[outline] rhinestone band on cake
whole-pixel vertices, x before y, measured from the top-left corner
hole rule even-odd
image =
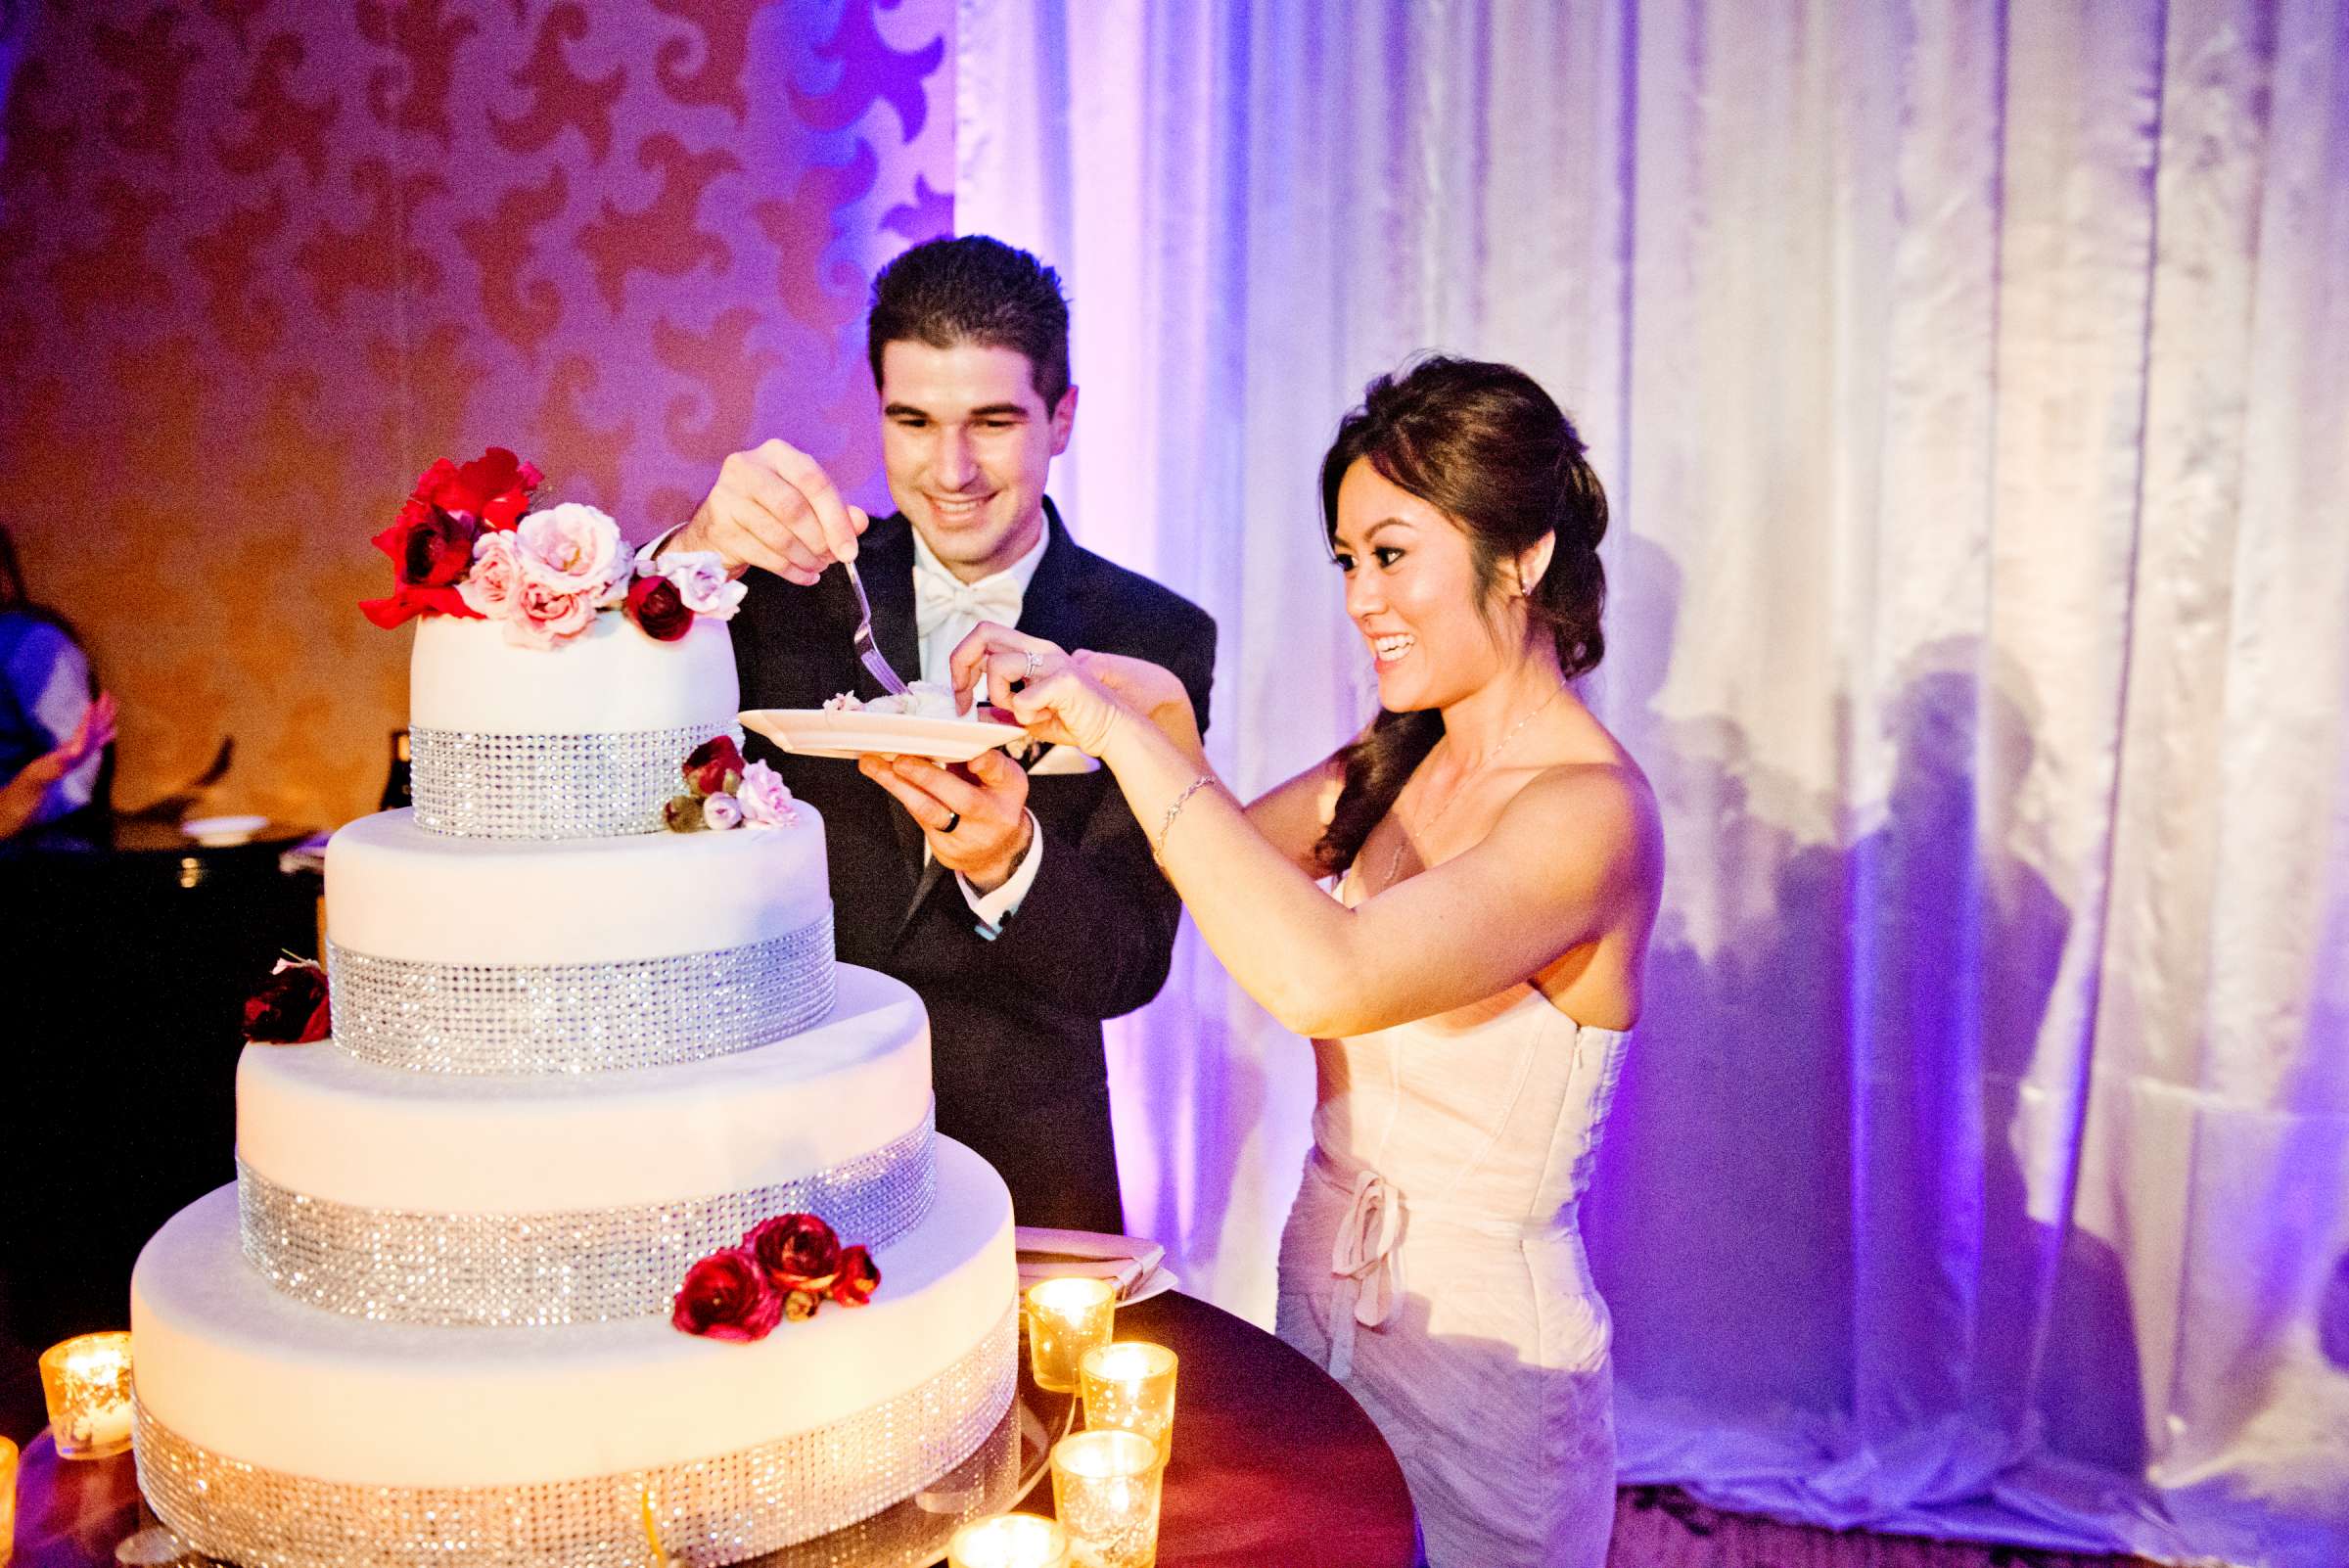
[[[458,964],[381,958],[325,943],[335,1043],[360,1060],[410,1071],[468,1075],[600,1073],[668,1065],[751,1050],[819,1024],[834,1008],[837,980],[832,916],[828,913],[804,928],[768,941],[712,951],[618,962],[543,965]]]
[[[641,1568],[648,1555],[642,1509],[654,1498],[665,1548],[690,1562],[730,1563],[815,1538],[885,1508],[954,1468],[990,1438],[1017,1391],[1017,1309],[1003,1316],[973,1351],[939,1376],[844,1421],[748,1450],[651,1469],[518,1487],[421,1488],[323,1482],[236,1460],[188,1442],[140,1406],[135,1407],[138,1483],[158,1517],[199,1552],[253,1568],[443,1568],[451,1562],[491,1562],[534,1568]]]
[[[688,1267],[697,1259],[731,1244],[760,1221],[778,1213],[816,1213],[841,1232],[876,1249],[912,1228],[928,1213],[937,1188],[931,1115],[915,1130],[875,1151],[797,1180],[734,1194],[639,1207],[530,1215],[412,1214],[350,1206],[289,1191],[238,1162],[239,1231],[245,1256],[275,1288],[292,1297],[345,1315],[415,1323],[535,1326],[624,1318],[664,1311]]]
[[[594,734],[515,734],[411,727],[411,793],[417,824],[455,837],[540,841],[614,837],[662,831],[664,805],[682,791],[681,762],[696,747],[721,733],[742,739],[739,728],[730,724],[699,724],[679,728]]]

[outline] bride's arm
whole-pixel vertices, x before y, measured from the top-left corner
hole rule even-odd
[[[1204,774],[1156,729],[1126,716],[1102,737],[1101,750],[1201,933],[1236,980],[1288,1029],[1321,1038],[1369,1032],[1474,1002],[1540,972],[1560,954],[1598,938],[1642,903],[1660,872],[1660,840],[1647,796],[1618,769],[1552,769],[1519,792],[1489,835],[1471,850],[1351,909],[1331,899],[1218,786],[1191,787]]]
[[[1247,821],[1291,864],[1310,877],[1325,876],[1314,852],[1331,818],[1343,782],[1343,768],[1335,754],[1265,793],[1246,807]]]
[[[951,657],[958,690],[983,664],[1019,717],[1038,739],[1076,745],[1106,762],[1199,929],[1234,979],[1292,1032],[1322,1038],[1358,1034],[1435,1014],[1491,996],[1645,910],[1661,878],[1661,844],[1651,798],[1624,770],[1597,766],[1551,769],[1519,791],[1485,839],[1465,853],[1350,909],[1327,896],[1290,853],[1302,832],[1294,795],[1283,806],[1288,844],[1275,843],[1221,784],[1202,759],[1046,640],[983,623]]]

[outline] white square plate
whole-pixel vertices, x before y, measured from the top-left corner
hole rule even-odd
[[[975,718],[932,718],[892,714],[820,710],[748,710],[737,715],[745,727],[767,737],[784,751],[803,756],[849,759],[870,754],[916,756],[942,762],[965,762],[990,750],[1025,741],[1027,731],[1015,725]]]

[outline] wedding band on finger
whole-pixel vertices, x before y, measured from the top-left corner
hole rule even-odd
[[[958,826],[961,819],[959,811],[951,811],[947,820],[940,831],[949,834],[953,833]]]
[[[1038,677],[1043,664],[1041,654],[1030,649],[1026,654],[1026,680],[1033,681]]]

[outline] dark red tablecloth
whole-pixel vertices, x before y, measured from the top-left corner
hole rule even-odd
[[[1185,1295],[1170,1294],[1120,1311],[1117,1336],[1162,1343],[1180,1357],[1176,1424],[1165,1482],[1159,1565],[1173,1568],[1407,1568],[1414,1556],[1415,1520],[1404,1478],[1390,1450],[1354,1399],[1310,1360],[1244,1320]],[[14,1568],[111,1568],[115,1545],[138,1524],[132,1459],[60,1462],[45,1433],[23,1454]],[[1048,1514],[1051,1502],[1047,1478],[1021,1506]]]

